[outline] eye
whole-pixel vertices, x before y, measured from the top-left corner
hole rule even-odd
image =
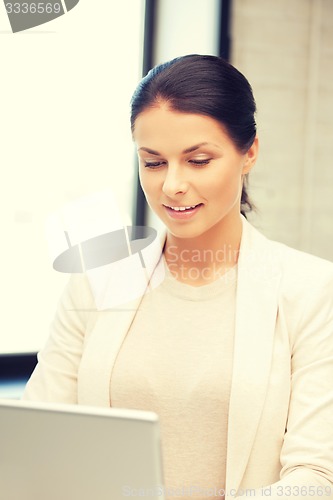
[[[151,162],[145,161],[144,163],[144,167],[153,169],[157,169],[158,168],[164,164],[166,163],[163,161],[155,161]]]
[[[189,160],[189,164],[190,163],[196,166],[201,166],[209,164],[212,159],[213,158],[209,158],[205,159],[201,159],[203,160],[195,159]]]

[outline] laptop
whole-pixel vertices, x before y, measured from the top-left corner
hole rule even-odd
[[[0,400],[0,496],[6,500],[110,500],[135,499],[165,500],[163,482],[162,460],[159,421],[155,413],[146,411],[114,408],[103,408],[22,401]]]

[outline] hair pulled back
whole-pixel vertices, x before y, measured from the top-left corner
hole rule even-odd
[[[167,102],[171,109],[180,112],[205,115],[217,120],[222,125],[237,148],[242,153],[246,153],[253,143],[256,135],[256,125],[255,118],[256,106],[251,87],[248,81],[236,68],[220,57],[208,55],[198,55],[194,54],[179,57],[155,67],[141,80],[132,97],[131,104],[131,127],[133,133],[135,126],[135,121],[139,114],[148,108],[154,107],[160,102]],[[247,174],[244,180],[241,201],[241,214],[251,210],[253,206],[248,196],[247,189]]]

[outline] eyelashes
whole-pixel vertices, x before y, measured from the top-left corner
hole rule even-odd
[[[198,160],[189,160],[189,163],[193,164],[197,166],[200,166],[209,164],[212,159],[210,158],[206,159]]]
[[[164,164],[166,163],[164,162],[157,161],[155,162],[144,162],[144,166],[147,168],[155,169],[163,165]]]
[[[147,168],[153,169],[157,169],[168,163],[165,161],[154,161],[152,162],[144,161],[144,167]],[[193,166],[200,167],[209,164],[212,159],[213,158],[206,158],[208,159],[196,160],[190,160],[187,162],[193,165]]]

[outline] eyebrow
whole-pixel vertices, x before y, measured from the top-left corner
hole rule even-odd
[[[186,149],[181,153],[184,154],[190,153],[198,149],[203,146],[207,145],[211,145],[215,146],[217,145],[207,142],[204,142],[197,144]],[[145,147],[141,147],[138,150],[138,151],[142,150],[156,156],[160,156],[162,155],[158,152],[149,148]]]

